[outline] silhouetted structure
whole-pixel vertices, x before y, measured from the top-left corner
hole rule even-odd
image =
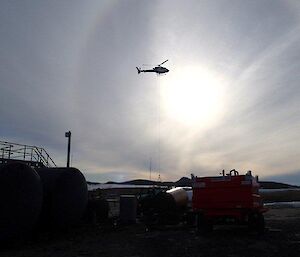
[[[14,143],[2,141],[0,141],[0,164],[10,163],[18,161],[26,164],[32,167],[56,167],[56,165],[52,158],[49,155],[44,148],[33,146]]]
[[[44,198],[41,219],[41,225],[55,230],[56,229],[68,227],[78,222],[82,216],[86,208],[88,198],[88,194],[86,181],[82,173],[77,168],[41,168],[36,170],[41,178],[43,189]]]
[[[65,132],[65,137],[69,138],[68,139],[68,143],[67,158],[67,167],[70,167],[70,159],[71,143],[71,131],[67,131],[69,132]]]
[[[1,205],[0,218],[0,242],[1,242],[18,237],[23,237],[28,235],[32,230],[36,224],[41,211],[42,203],[42,187],[39,175],[38,175],[34,169],[24,163],[14,162],[15,163],[1,164],[0,167],[0,201]]]

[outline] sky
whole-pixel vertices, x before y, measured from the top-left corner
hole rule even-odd
[[[89,0],[85,1],[73,0],[27,0],[21,1],[1,0],[0,8],[0,140],[33,145],[44,147],[59,166],[66,165],[67,141],[63,133],[72,130],[72,166],[79,168],[90,182],[122,181],[138,178],[149,178],[150,162],[152,180],[175,180],[193,173],[198,176],[217,175],[223,170],[237,169],[242,173],[250,170],[261,178],[300,185],[300,2],[296,0],[189,0],[185,1],[171,0],[123,0]],[[168,74],[137,73],[136,66],[148,69],[167,60],[163,66],[170,70]]]

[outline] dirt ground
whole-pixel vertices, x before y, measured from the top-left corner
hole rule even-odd
[[[0,256],[7,257],[13,256],[20,257],[42,257],[53,256],[58,257],[81,256],[120,256],[124,257],[151,256],[155,257],[162,256],[166,257],[171,256],[212,256],[216,257],[221,256],[228,256],[232,257],[237,256],[290,256],[288,257],[300,256],[300,209],[272,209],[265,215],[267,228],[265,234],[260,236],[242,227],[224,226],[217,227],[212,234],[205,236],[198,236],[194,229],[181,226],[165,227],[158,230],[146,231],[145,227],[141,224],[124,227],[110,228],[87,226],[81,226],[73,229],[63,234],[56,235],[43,234],[36,238],[28,241],[24,243],[20,243],[2,248],[0,252]]]

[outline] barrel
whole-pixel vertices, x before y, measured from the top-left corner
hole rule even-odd
[[[42,187],[40,178],[36,171],[26,164],[18,162],[12,162],[12,163],[0,165],[0,201],[1,205],[0,214],[0,240],[1,242],[19,237],[27,237],[34,228],[38,220],[41,211],[42,203]]]
[[[42,212],[40,220],[40,224],[42,228],[50,228],[53,230],[67,228],[79,222],[86,208],[88,197],[87,183],[82,173],[77,168],[41,168],[36,170],[41,178],[43,189],[43,196],[44,194]]]

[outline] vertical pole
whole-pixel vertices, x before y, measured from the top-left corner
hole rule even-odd
[[[67,159],[67,167],[71,166],[70,165],[70,157],[71,141],[71,131],[69,131],[65,133],[65,137],[69,138],[68,139],[68,144]]]
[[[10,159],[11,153],[11,151],[12,145],[9,145],[9,150],[8,159]]]
[[[26,156],[26,144],[24,147],[24,155],[23,160],[25,160]]]
[[[150,158],[150,162],[149,171],[150,174],[149,175],[150,180],[151,180],[152,166],[152,158]]]

